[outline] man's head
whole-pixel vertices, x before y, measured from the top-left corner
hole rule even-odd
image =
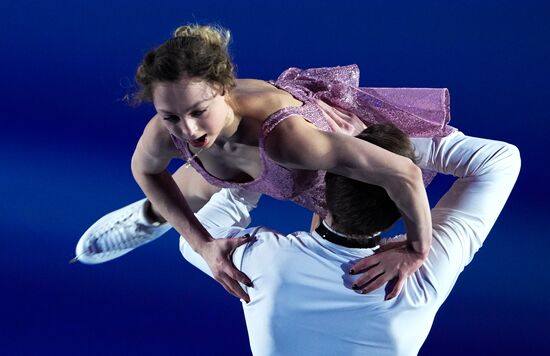
[[[328,172],[325,177],[326,185],[326,199],[328,210],[332,217],[332,227],[339,232],[349,235],[370,235],[389,228],[399,219],[400,214],[396,206],[382,187],[365,183]],[[358,135],[356,137],[381,147],[396,154],[407,157],[416,162],[414,147],[406,134],[392,124],[380,124],[370,126]]]

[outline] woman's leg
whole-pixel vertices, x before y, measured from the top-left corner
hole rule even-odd
[[[196,170],[191,167],[185,168],[182,165],[172,176],[193,212],[197,212],[201,208],[208,202],[212,195],[219,191],[220,188],[212,185],[205,180]],[[145,215],[150,222],[158,222],[163,223],[166,221],[150,202],[146,200],[145,207]]]
[[[109,213],[94,223],[82,236],[76,245],[76,256],[72,261],[78,261],[89,264],[102,263],[120,257],[136,248],[154,240],[166,233],[171,227],[154,208],[146,198]],[[180,167],[173,176],[174,180],[182,192],[192,210],[196,213],[220,188],[211,185],[193,169]]]

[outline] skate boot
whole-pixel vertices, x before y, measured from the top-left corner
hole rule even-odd
[[[172,227],[167,223],[149,223],[145,216],[145,206],[146,198],[138,201],[106,215],[93,224],[81,237],[76,247],[76,257],[69,262],[73,263],[77,261],[87,264],[96,264],[105,262],[119,257],[131,251],[136,248],[157,239]]]

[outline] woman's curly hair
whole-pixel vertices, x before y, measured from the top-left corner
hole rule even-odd
[[[145,56],[136,73],[135,78],[140,88],[134,98],[136,103],[152,100],[153,83],[158,82],[173,82],[181,79],[183,75],[208,81],[212,84],[230,90],[235,86],[234,66],[228,51],[228,45],[230,38],[230,32],[220,27],[201,25],[186,25],[176,29],[174,36],[157,48],[150,50]]]

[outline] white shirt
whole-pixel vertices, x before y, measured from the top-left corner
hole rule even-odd
[[[254,207],[259,195],[236,190],[222,190],[196,215],[214,237],[240,237],[248,233],[255,235],[255,240],[237,250],[233,257],[234,264],[252,280],[254,288],[243,287],[250,297],[252,302],[243,305],[252,352],[256,355],[416,355],[428,334],[437,311],[450,292],[461,272],[481,246],[504,205],[519,173],[520,163],[519,152],[516,147],[502,142],[470,137],[457,132],[445,138],[417,138],[413,140],[422,167],[457,176],[457,180],[432,211],[433,240],[429,256],[421,268],[408,278],[399,296],[389,301],[384,301],[384,287],[366,295],[358,294],[349,287],[357,277],[347,274],[354,261],[372,254],[372,250],[343,247],[325,240],[316,233],[298,232],[285,236],[265,228],[244,229],[250,221],[249,211]],[[205,262],[180,238],[180,248],[184,257],[207,274],[212,275]]]

